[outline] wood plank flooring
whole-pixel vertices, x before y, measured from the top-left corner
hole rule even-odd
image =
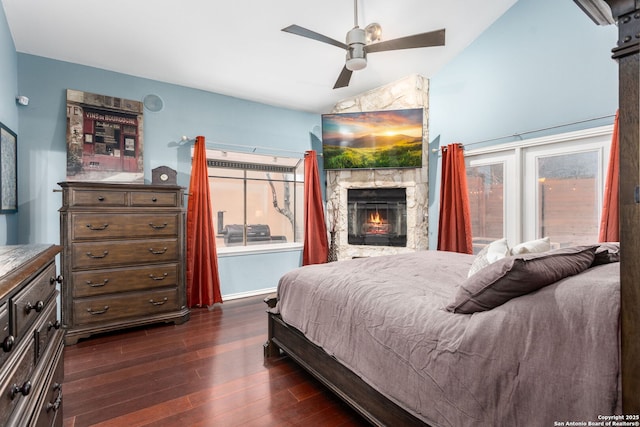
[[[91,337],[65,349],[65,379],[63,385],[64,427],[105,426],[309,426],[367,426],[367,422],[286,357],[264,363],[262,346],[266,340],[267,320],[262,296],[224,302],[211,309],[194,309],[188,322],[181,325],[156,325]]]

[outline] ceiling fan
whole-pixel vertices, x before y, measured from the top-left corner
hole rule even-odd
[[[445,29],[438,30],[380,42],[381,30],[380,24],[375,23],[369,24],[363,30],[358,26],[358,19],[357,0],[354,0],[354,28],[347,32],[346,44],[313,31],[294,24],[282,29],[282,31],[294,34],[336,46],[346,50],[346,62],[335,84],[333,89],[348,87],[353,71],[364,69],[367,63],[367,54],[377,52],[436,46],[443,46],[445,42]]]

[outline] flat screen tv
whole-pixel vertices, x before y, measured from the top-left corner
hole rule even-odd
[[[423,122],[423,108],[367,112],[327,114],[322,115],[323,164],[325,169],[363,169],[386,168],[418,168],[422,166]]]

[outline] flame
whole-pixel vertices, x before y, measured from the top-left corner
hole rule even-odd
[[[369,223],[376,224],[381,224],[383,223],[382,219],[377,211],[376,212],[374,216],[373,212],[370,216]]]

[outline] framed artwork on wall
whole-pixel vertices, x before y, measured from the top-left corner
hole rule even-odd
[[[143,102],[69,89],[67,90],[67,181],[98,181],[143,182],[143,135]]]
[[[0,213],[12,213],[17,211],[17,135],[6,126],[0,123]]]

